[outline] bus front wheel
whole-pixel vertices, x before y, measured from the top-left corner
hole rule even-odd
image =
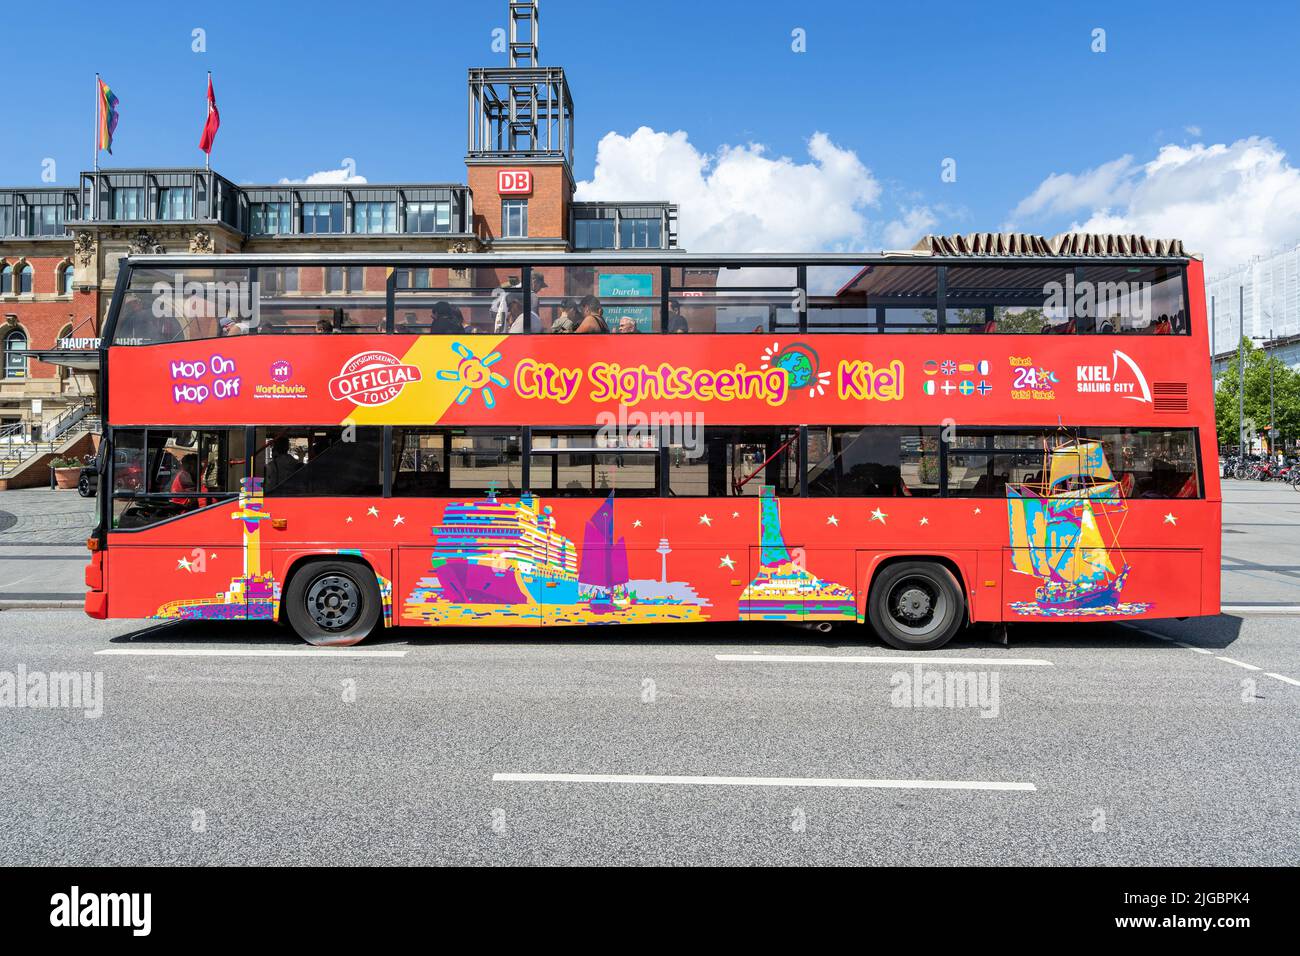
[[[940,563],[925,561],[907,561],[888,566],[879,572],[872,584],[868,602],[868,618],[878,636],[892,647],[904,650],[923,650],[941,648],[958,632],[964,620],[964,602],[960,586],[951,572]]]
[[[349,646],[360,642],[373,630],[379,619],[381,598],[375,576],[365,567],[351,562],[329,561],[312,561],[294,574],[286,590],[285,605],[290,626],[302,639],[315,646]]]

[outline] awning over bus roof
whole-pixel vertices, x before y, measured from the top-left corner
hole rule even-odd
[[[913,251],[939,256],[1122,256],[1187,257],[1181,239],[1154,239],[1139,235],[1079,233],[1062,233],[1050,238],[1039,235],[1019,233],[972,233],[946,236],[927,235],[913,247]]]

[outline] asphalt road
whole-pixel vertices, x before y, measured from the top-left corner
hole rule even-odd
[[[552,863],[1293,864],[1300,862],[1300,534],[1300,495],[1279,486],[1227,483],[1223,564],[1224,600],[1235,612],[1205,621],[1012,627],[1009,649],[977,630],[937,654],[900,655],[851,627],[827,636],[789,627],[727,624],[550,633],[420,631],[346,650],[315,651],[276,626],[89,621],[76,610],[0,610],[0,839],[12,864]],[[49,499],[32,495],[9,510],[22,513],[0,546],[0,596],[79,589],[83,556],[48,536],[80,533]],[[88,673],[88,694],[74,706],[14,707],[5,702],[5,683],[54,673]],[[901,690],[969,675],[984,695],[908,706]]]
[[[556,642],[462,632],[355,647],[394,656],[358,657],[308,650],[274,626],[177,624],[145,629],[131,622],[89,623],[71,611],[5,611],[0,671],[100,671],[102,716],[86,718],[83,707],[0,710],[0,833],[9,863],[153,864],[548,863],[1294,864],[1300,861],[1300,773],[1300,657],[1293,618],[1254,616],[1151,626],[1190,648],[1118,624],[1016,629],[1010,649],[970,638],[937,655],[912,655],[903,662],[855,663],[845,656],[900,657],[853,631],[826,637],[783,627],[701,625],[690,631],[582,632]],[[929,672],[997,675],[981,707],[896,707],[892,675],[911,675],[915,659]],[[500,774],[634,775],[635,782],[494,780]],[[140,656],[97,651],[286,652],[294,656]]]

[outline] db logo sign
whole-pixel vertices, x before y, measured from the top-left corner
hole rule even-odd
[[[532,193],[532,174],[530,170],[498,170],[498,194],[503,195],[526,195]]]
[[[331,379],[328,387],[330,396],[337,401],[349,400],[358,406],[378,406],[386,404],[398,396],[407,383],[421,381],[421,373],[419,367],[403,364],[391,354],[379,351],[372,351],[356,355],[347,361],[340,371],[339,375]]]

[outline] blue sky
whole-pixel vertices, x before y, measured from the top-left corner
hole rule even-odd
[[[804,3],[542,0],[541,62],[566,68],[577,105],[577,178],[592,178],[598,140],[609,132],[682,131],[706,158],[725,146],[763,145],[766,157],[809,164],[808,138],[819,131],[862,163],[877,186],[873,199],[857,196],[865,222],[827,245],[868,241],[906,209],[924,208],[922,220],[943,231],[998,230],[1051,174],[1083,175],[1123,156],[1132,156],[1117,193],[1091,179],[1063,185],[1083,196],[1044,203],[1020,226],[1049,233],[1128,201],[1162,147],[1225,144],[1265,136],[1287,171],[1300,148],[1294,74],[1300,47],[1300,4],[1178,3]],[[103,165],[199,165],[205,72],[213,69],[222,121],[213,167],[238,182],[266,182],[335,168],[348,156],[369,181],[464,181],[466,67],[505,62],[490,46],[492,28],[505,24],[506,0],[288,4],[231,2],[197,7],[120,2],[61,7],[57,23],[39,3],[8,8],[0,79],[11,93],[0,160],[0,184],[35,185],[46,157],[56,159],[60,183],[70,184],[91,161],[94,70],[100,70],[122,100],[116,151]],[[806,30],[807,53],[791,52],[791,30]],[[955,158],[957,181],[940,182],[940,163]],[[206,30],[207,53],[192,52],[191,30]],[[1106,53],[1091,52],[1092,30],[1105,29]],[[1264,238],[1284,241],[1284,225]]]

